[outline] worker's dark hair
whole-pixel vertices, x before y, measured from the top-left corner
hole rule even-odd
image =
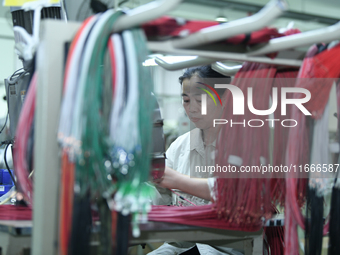
[[[214,84],[218,83],[221,84],[230,84],[231,80],[231,76],[225,76],[217,72],[211,68],[211,65],[204,65],[206,66],[201,66],[193,67],[186,69],[182,76],[179,77],[179,82],[182,86],[184,79],[189,79],[193,76],[196,75],[201,78],[202,78],[202,82],[204,82],[214,87]],[[225,89],[216,89],[216,90],[219,95],[223,95]]]

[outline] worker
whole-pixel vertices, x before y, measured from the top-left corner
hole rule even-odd
[[[184,134],[176,139],[170,146],[166,153],[166,167],[163,177],[155,181],[159,186],[169,189],[173,191],[172,204],[179,206],[195,206],[207,204],[214,198],[213,189],[214,182],[213,173],[206,171],[201,171],[204,166],[214,165],[214,155],[216,140],[218,137],[220,129],[220,125],[214,126],[214,119],[220,119],[223,111],[223,89],[214,89],[214,84],[230,84],[230,78],[222,75],[213,70],[210,65],[190,68],[186,70],[179,80],[182,87],[182,102],[187,115],[196,128]],[[166,243],[154,251],[149,255],[164,254],[241,254],[240,252],[226,247],[213,247],[208,245],[188,242],[178,242],[174,243]]]

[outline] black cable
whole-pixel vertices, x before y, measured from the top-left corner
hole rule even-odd
[[[5,122],[0,132],[0,135],[6,126],[9,114],[9,112],[7,112],[7,114]]]
[[[75,193],[74,197],[73,206],[72,225],[69,244],[68,250],[68,254],[72,255],[76,255],[80,254],[85,255],[90,255],[90,244],[92,224],[91,207],[90,200],[88,196],[82,197]]]
[[[99,250],[97,254],[104,255],[111,255],[112,253],[112,229],[111,227],[112,225],[111,210],[109,209],[107,201],[102,198],[101,199],[97,199],[97,204],[99,211],[100,223],[101,221],[99,238],[100,240],[100,245]]]
[[[87,1],[85,0],[81,3],[81,4],[77,13],[76,17],[76,21],[80,21],[80,15]]]
[[[8,165],[6,157],[7,151],[8,148],[11,143],[8,143],[6,146],[4,154],[4,161],[8,171],[13,182],[16,188],[17,188],[17,185],[13,175],[12,174],[12,173]]]
[[[126,255],[128,252],[129,237],[130,225],[131,221],[130,219],[130,215],[126,216],[119,212],[118,213],[117,225],[116,236],[116,253],[114,254],[122,255]]]
[[[14,76],[20,71],[25,69],[23,68],[19,68],[21,69],[16,70],[11,76],[9,80],[10,82],[12,80],[13,76]],[[20,75],[21,75],[21,74],[20,73]]]
[[[7,91],[6,99],[7,103],[7,105],[8,109],[6,118],[5,123],[0,132],[0,135],[6,126],[9,114],[9,100],[10,96],[9,95],[9,88],[10,84],[8,84]],[[13,76],[17,71],[13,74],[12,75],[10,79],[13,77]]]
[[[96,0],[91,0],[90,5],[90,6],[94,13],[100,13],[104,12],[108,10],[108,6],[100,1]]]
[[[35,136],[34,129],[35,131],[34,118],[36,117],[33,117],[33,122],[31,126],[29,136],[27,142],[27,148],[26,159],[28,167],[30,173],[32,172],[34,165],[33,167],[34,155],[33,157],[34,149],[34,134]]]

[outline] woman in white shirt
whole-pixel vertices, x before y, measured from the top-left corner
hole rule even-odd
[[[187,115],[191,121],[195,124],[196,128],[185,134],[177,138],[170,146],[166,153],[166,167],[164,175],[157,183],[161,187],[167,188],[175,192],[173,195],[173,204],[187,206],[208,204],[213,196],[211,192],[214,183],[213,174],[203,170],[205,166],[214,165],[214,156],[215,145],[220,129],[220,125],[214,126],[214,119],[220,119],[222,115],[223,105],[221,100],[224,90],[213,89],[215,84],[230,84],[230,77],[226,77],[212,70],[210,66],[202,66],[187,69],[183,75],[179,79],[182,89],[182,102]],[[208,245],[183,242],[165,244],[158,249],[148,254],[189,254],[190,250],[194,254],[242,254],[232,249],[224,247],[214,248]],[[206,99],[206,106],[204,102]]]
[[[197,205],[206,204],[210,201],[210,192],[206,192],[207,183],[207,179],[200,180],[195,178],[206,178],[213,177],[213,173],[207,172],[205,166],[209,166],[214,165],[214,153],[216,141],[221,125],[214,126],[214,119],[221,119],[223,108],[222,100],[225,89],[215,89],[214,84],[229,84],[231,79],[215,71],[209,66],[203,66],[188,68],[180,78],[179,76],[179,81],[182,87],[182,103],[187,115],[196,128],[185,134],[177,138],[170,146],[166,153],[166,169],[163,178],[159,181],[159,185],[171,189],[178,189],[183,197]],[[184,203],[190,205],[184,201],[179,201],[177,195],[174,195],[173,203],[178,205],[178,202]],[[202,98],[205,97],[206,103],[206,107]],[[186,193],[190,194],[195,196],[188,196]]]

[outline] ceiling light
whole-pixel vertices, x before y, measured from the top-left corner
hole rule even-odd
[[[228,22],[228,18],[224,15],[223,10],[223,8],[222,8],[219,13],[219,15],[215,18],[215,22],[216,21],[221,23]]]
[[[224,16],[219,16],[215,18],[215,22],[216,21],[221,23],[228,22],[228,19]]]

